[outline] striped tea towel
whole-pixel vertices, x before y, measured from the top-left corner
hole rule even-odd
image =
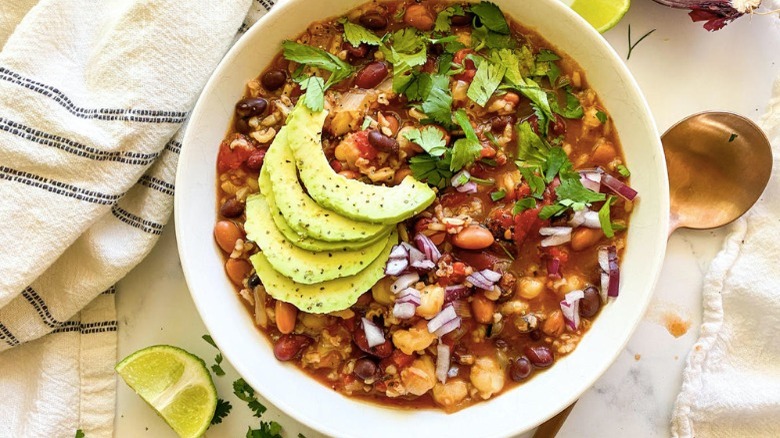
[[[780,438],[780,312],[780,240],[780,162],[780,78],[775,84],[768,112],[762,121],[762,126],[773,145],[774,159],[773,173],[767,189],[748,215],[734,224],[722,250],[713,261],[703,285],[703,321],[699,337],[687,359],[681,392],[678,396],[673,414],[672,433],[674,437],[767,437]]]
[[[171,213],[175,167],[180,145],[177,134],[208,77],[239,31],[245,28],[271,5],[270,0],[1,0],[0,5],[0,247],[0,352],[0,385],[0,437],[72,437],[79,428],[90,438],[111,436],[113,429],[117,327],[112,284],[121,278],[151,250]]]

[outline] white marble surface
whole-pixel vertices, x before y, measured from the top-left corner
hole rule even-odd
[[[697,24],[691,23],[685,13],[666,9],[646,0],[635,0],[631,10],[620,24],[604,36],[624,58],[627,52],[627,30],[630,23],[634,39],[653,29],[658,30],[638,46],[627,63],[646,95],[661,131],[688,114],[709,109],[734,111],[758,120],[768,100],[772,82],[780,72],[780,30],[774,18],[759,16],[743,19],[716,33],[707,33]],[[696,338],[701,316],[701,283],[710,261],[719,249],[727,230],[712,231],[679,231],[670,240],[664,267],[650,309],[625,350],[607,372],[584,394],[559,433],[559,437],[581,437],[668,436],[672,407],[681,382],[685,359]],[[164,343],[180,346],[212,362],[216,351],[200,339],[206,332],[188,293],[178,259],[173,228],[171,224],[149,257],[119,284],[117,297],[119,314],[119,358],[148,345]],[[168,427],[121,381],[118,385],[116,437],[175,437]],[[216,378],[219,394],[233,403],[233,411],[223,424],[210,428],[208,436],[244,436],[249,425],[257,426],[248,409],[232,395],[231,384],[239,376],[225,361],[226,376]],[[281,422],[286,436],[294,437],[300,432],[310,438],[318,436],[316,432],[294,421],[267,403],[269,409],[263,418]],[[676,339],[663,324],[671,314],[691,323],[688,332]]]

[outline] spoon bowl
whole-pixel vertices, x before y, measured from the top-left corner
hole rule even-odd
[[[707,229],[715,228],[728,224],[743,215],[757,200],[768,183],[772,168],[772,156],[771,145],[762,130],[746,117],[727,112],[704,112],[687,117],[670,128],[662,137],[669,177],[671,209],[670,216],[670,234],[678,228]]]

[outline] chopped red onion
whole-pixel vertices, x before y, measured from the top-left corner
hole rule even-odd
[[[586,208],[586,209],[575,211],[568,223],[570,225],[574,228],[581,226],[597,229],[601,228],[600,219],[599,221],[598,212],[592,211]]]
[[[599,266],[602,270],[602,275],[601,280],[602,286],[601,295],[603,301],[606,301],[606,297],[617,297],[619,294],[619,289],[620,273],[616,247],[613,245],[599,248],[598,255]]]
[[[580,323],[579,306],[579,302],[584,296],[584,292],[581,290],[575,290],[566,294],[564,300],[559,303],[567,326],[573,331],[576,331]]]
[[[389,256],[390,259],[408,259],[409,254],[407,250],[403,244],[394,245]]]
[[[454,366],[451,366],[447,373],[447,376],[452,378],[457,377],[459,372],[459,367],[456,365],[452,365]]]
[[[455,319],[457,316],[455,309],[452,305],[447,305],[436,315],[428,322],[427,327],[429,332],[433,333],[440,328],[446,323]]]
[[[395,302],[393,309],[393,316],[399,319],[408,319],[412,318],[415,314],[417,306],[413,303],[409,302]]]
[[[361,319],[362,320],[363,328],[369,348],[373,348],[386,342],[383,331],[372,322],[363,316]]]
[[[392,258],[388,260],[385,270],[385,274],[388,275],[396,276],[400,274],[405,271],[409,267],[409,263],[407,259],[392,259]]]
[[[400,303],[409,302],[418,306],[421,304],[421,296],[420,292],[416,289],[410,287],[405,289],[399,293],[396,299],[396,303]]]
[[[544,236],[549,236],[541,241],[541,246],[544,247],[556,246],[571,241],[572,227],[542,227],[539,232]]]
[[[633,200],[637,196],[638,192],[622,182],[618,179],[607,173],[603,173],[602,182],[604,186],[605,186],[618,195],[629,201]]]
[[[463,186],[470,182],[471,175],[468,171],[462,170],[454,175],[451,180],[451,185],[456,188]]]
[[[441,256],[440,252],[436,246],[429,237],[422,233],[418,233],[414,238],[414,240],[419,250],[425,254],[425,257],[435,263],[437,262]]]
[[[601,188],[601,173],[597,171],[590,172],[586,172],[580,173],[580,181],[584,187],[588,189],[598,193]]]
[[[476,271],[471,274],[467,276],[466,280],[476,287],[485,290],[489,291],[493,290],[495,283],[499,281],[501,277],[500,273],[493,271],[489,269],[485,269],[481,271]]]
[[[434,332],[433,332],[436,336],[440,338],[445,335],[455,330],[460,327],[462,321],[461,317],[456,317],[456,318],[447,322]]]
[[[477,183],[469,181],[471,182],[469,182],[456,188],[457,191],[461,193],[468,193],[470,194],[477,193],[478,189]]]
[[[450,347],[446,345],[441,342],[437,346],[436,375],[437,378],[442,384],[446,382],[447,377],[450,365]]]
[[[428,260],[424,260],[420,261],[412,262],[411,266],[419,270],[425,271],[432,270],[436,266],[432,261]]]
[[[419,274],[416,271],[411,273],[405,274],[398,277],[396,281],[391,285],[391,291],[396,294],[418,282],[420,278]]]
[[[434,268],[436,264],[432,261],[427,259],[424,253],[416,249],[417,248],[410,247],[409,251],[410,257],[409,261],[411,266],[417,269],[422,270],[430,270]]]
[[[560,260],[556,257],[550,257],[547,262],[547,267],[548,277],[556,278],[557,279],[561,278],[560,269]]]
[[[602,272],[600,276],[601,287],[599,292],[602,302],[606,303],[608,299],[608,293],[610,282],[610,277],[608,273]]]
[[[452,285],[446,286],[445,290],[445,294],[444,303],[446,304],[466,297],[471,294],[471,289],[462,284],[457,285]]]
[[[470,318],[472,315],[470,305],[464,300],[459,300],[454,302],[453,300],[452,305],[455,309],[456,313],[459,317],[466,318]]]

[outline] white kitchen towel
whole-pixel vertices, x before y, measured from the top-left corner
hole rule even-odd
[[[775,85],[768,111],[762,121],[762,126],[773,144],[774,168],[768,188],[748,215],[734,224],[722,250],[713,261],[704,282],[703,293],[704,314],[699,338],[687,359],[681,392],[678,396],[673,414],[672,431],[673,436],[702,438],[717,437],[780,437],[780,239],[780,170],[777,165],[780,154],[780,79]]]
[[[117,325],[112,286],[152,249],[171,213],[176,160],[181,147],[177,134],[207,79],[238,33],[244,30],[274,4],[269,0],[102,0],[0,0],[0,231],[0,352],[0,387],[0,437],[70,437],[80,428],[89,438],[113,435]]]

